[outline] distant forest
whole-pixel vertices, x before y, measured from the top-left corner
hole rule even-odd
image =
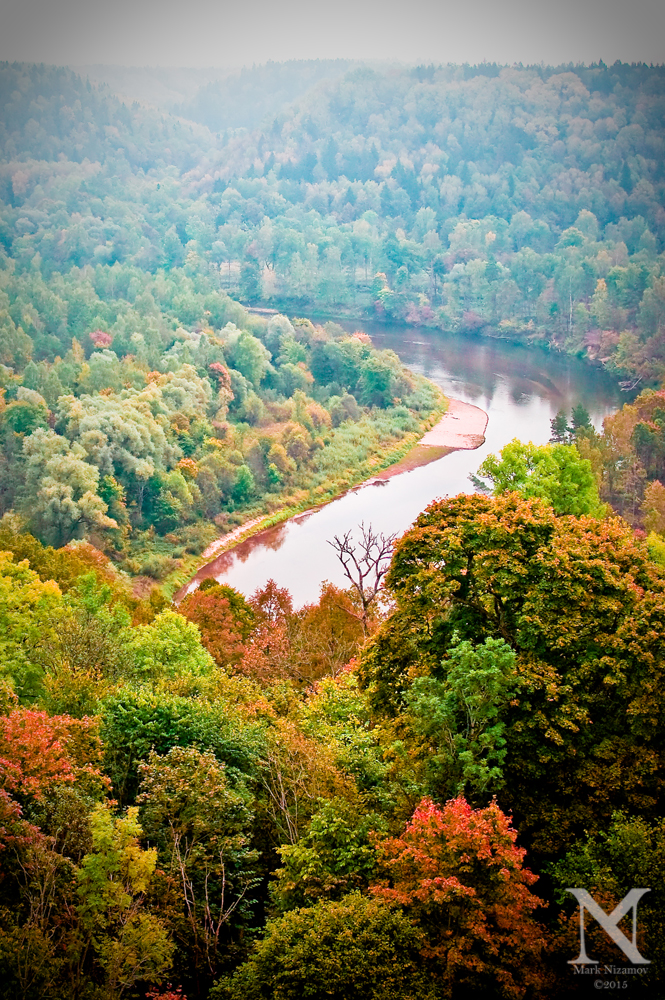
[[[31,326],[16,281],[29,271],[51,288],[55,275],[65,275],[89,299],[100,267],[203,274],[241,301],[303,313],[345,314],[484,333],[550,344],[598,360],[648,384],[661,380],[665,358],[662,331],[665,306],[663,267],[665,156],[665,68],[622,64],[556,68],[483,66],[345,69],[343,63],[298,62],[263,66],[205,84],[178,108],[179,116],[122,101],[65,70],[5,64],[0,68],[0,95],[3,103],[0,229],[6,290],[13,319],[35,341],[37,358],[50,358],[62,319],[45,316]],[[179,320],[190,325],[202,321],[202,307],[192,303]],[[64,306],[67,326],[76,325],[76,311]],[[12,364],[12,348],[3,347],[4,364]]]

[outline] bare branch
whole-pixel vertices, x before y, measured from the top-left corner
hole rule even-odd
[[[358,595],[362,610],[360,618],[366,636],[370,609],[383,587],[383,580],[389,568],[397,534],[386,536],[382,533],[376,533],[370,524],[367,528],[362,521],[360,525],[361,539],[356,543],[353,539],[351,530],[347,531],[341,538],[336,535],[333,540],[328,542],[334,549],[343,568],[345,576]]]

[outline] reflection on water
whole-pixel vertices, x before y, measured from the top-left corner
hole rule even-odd
[[[384,481],[356,488],[323,508],[302,514],[285,523],[263,531],[202,568],[188,587],[209,576],[221,579],[248,595],[271,579],[290,590],[297,606],[316,599],[323,580],[345,585],[343,576],[329,540],[364,521],[383,533],[404,532],[422,509],[435,498],[473,490],[467,476],[476,471],[483,458],[515,437],[544,444],[550,437],[550,421],[560,408],[568,410],[581,401],[599,429],[603,418],[627,400],[610,377],[582,361],[539,350],[476,337],[452,336],[422,330],[365,326],[377,347],[393,349],[411,369],[427,376],[448,395],[479,406],[489,414],[485,445],[473,452],[456,452],[425,466]]]

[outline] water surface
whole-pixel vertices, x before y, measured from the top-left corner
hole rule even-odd
[[[475,451],[457,451],[430,464],[384,481],[359,487],[323,507],[263,531],[213,560],[199,571],[187,588],[192,589],[200,580],[210,576],[229,584],[249,596],[271,578],[291,591],[296,607],[317,599],[322,580],[345,586],[344,575],[328,540],[358,526],[363,521],[383,533],[403,533],[426,506],[436,498],[474,490],[468,478],[489,452],[496,452],[513,438],[545,444],[550,436],[550,419],[562,408],[569,412],[579,401],[585,405],[599,430],[603,419],[626,401],[615,381],[586,362],[542,350],[472,336],[451,336],[426,330],[365,326],[376,347],[393,349],[409,368],[428,377],[448,395],[485,409],[489,417],[485,444]]]

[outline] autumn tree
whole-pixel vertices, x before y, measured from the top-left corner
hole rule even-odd
[[[260,763],[261,793],[259,797],[259,808],[269,822],[271,835],[278,844],[296,844],[321,799],[337,795],[353,798],[355,793],[354,783],[337,765],[332,750],[306,735],[291,719],[277,717],[265,733],[265,747]]]
[[[90,813],[108,786],[99,768],[101,752],[96,719],[77,720],[64,716],[53,717],[42,711],[16,708],[0,718],[0,882],[3,888],[0,909],[0,965],[12,994],[31,997],[45,996],[63,985],[76,963],[78,923],[71,887],[76,864],[91,846]]]
[[[494,499],[476,495],[433,502],[398,543],[387,580],[397,607],[362,653],[360,673],[376,711],[400,714],[412,678],[419,674],[437,677],[455,632],[470,643],[500,638],[514,650],[520,690],[504,710],[506,753],[502,770],[506,784],[500,800],[514,810],[524,836],[536,839],[540,849],[550,852],[621,807],[651,816],[664,776],[660,749],[663,723],[660,646],[665,610],[662,578],[647,549],[622,521],[555,516],[549,504],[510,493]],[[605,762],[612,760],[611,778]]]
[[[77,874],[77,914],[81,930],[79,965],[71,994],[76,997],[85,991],[88,977],[100,985],[109,1000],[120,998],[134,988],[136,982],[158,982],[172,964],[173,945],[162,922],[146,909],[145,900],[156,868],[157,852],[154,848],[142,849],[139,842],[142,832],[137,818],[138,808],[130,808],[125,816],[114,817],[106,805],[99,805],[92,815],[92,849],[83,859]]]
[[[303,682],[311,683],[325,676],[336,676],[357,653],[364,639],[364,632],[361,618],[361,607],[356,593],[352,589],[347,591],[323,581],[318,602],[304,607],[298,615],[298,627],[294,643],[299,675]]]
[[[179,612],[198,626],[201,633],[201,641],[219,667],[237,666],[241,659],[245,650],[244,644],[249,637],[254,621],[254,614],[240,594],[229,587],[217,585],[206,589],[199,588],[186,596],[179,606]]]
[[[249,603],[255,618],[255,624],[242,661],[242,669],[251,676],[264,682],[281,678],[285,679],[293,673],[292,650],[292,639],[297,620],[293,607],[292,599],[287,589],[277,587],[275,580],[269,580],[264,588],[259,588],[250,599]]]
[[[544,989],[546,978],[541,957],[545,945],[544,932],[533,913],[543,902],[530,891],[538,877],[523,866],[526,851],[516,845],[517,832],[494,801],[485,809],[473,810],[463,798],[456,798],[441,808],[427,798],[420,803],[401,836],[378,842],[380,874],[384,877],[370,889],[376,897],[401,906],[424,936],[422,954],[432,975],[442,980],[446,997],[460,989],[515,999]]]

